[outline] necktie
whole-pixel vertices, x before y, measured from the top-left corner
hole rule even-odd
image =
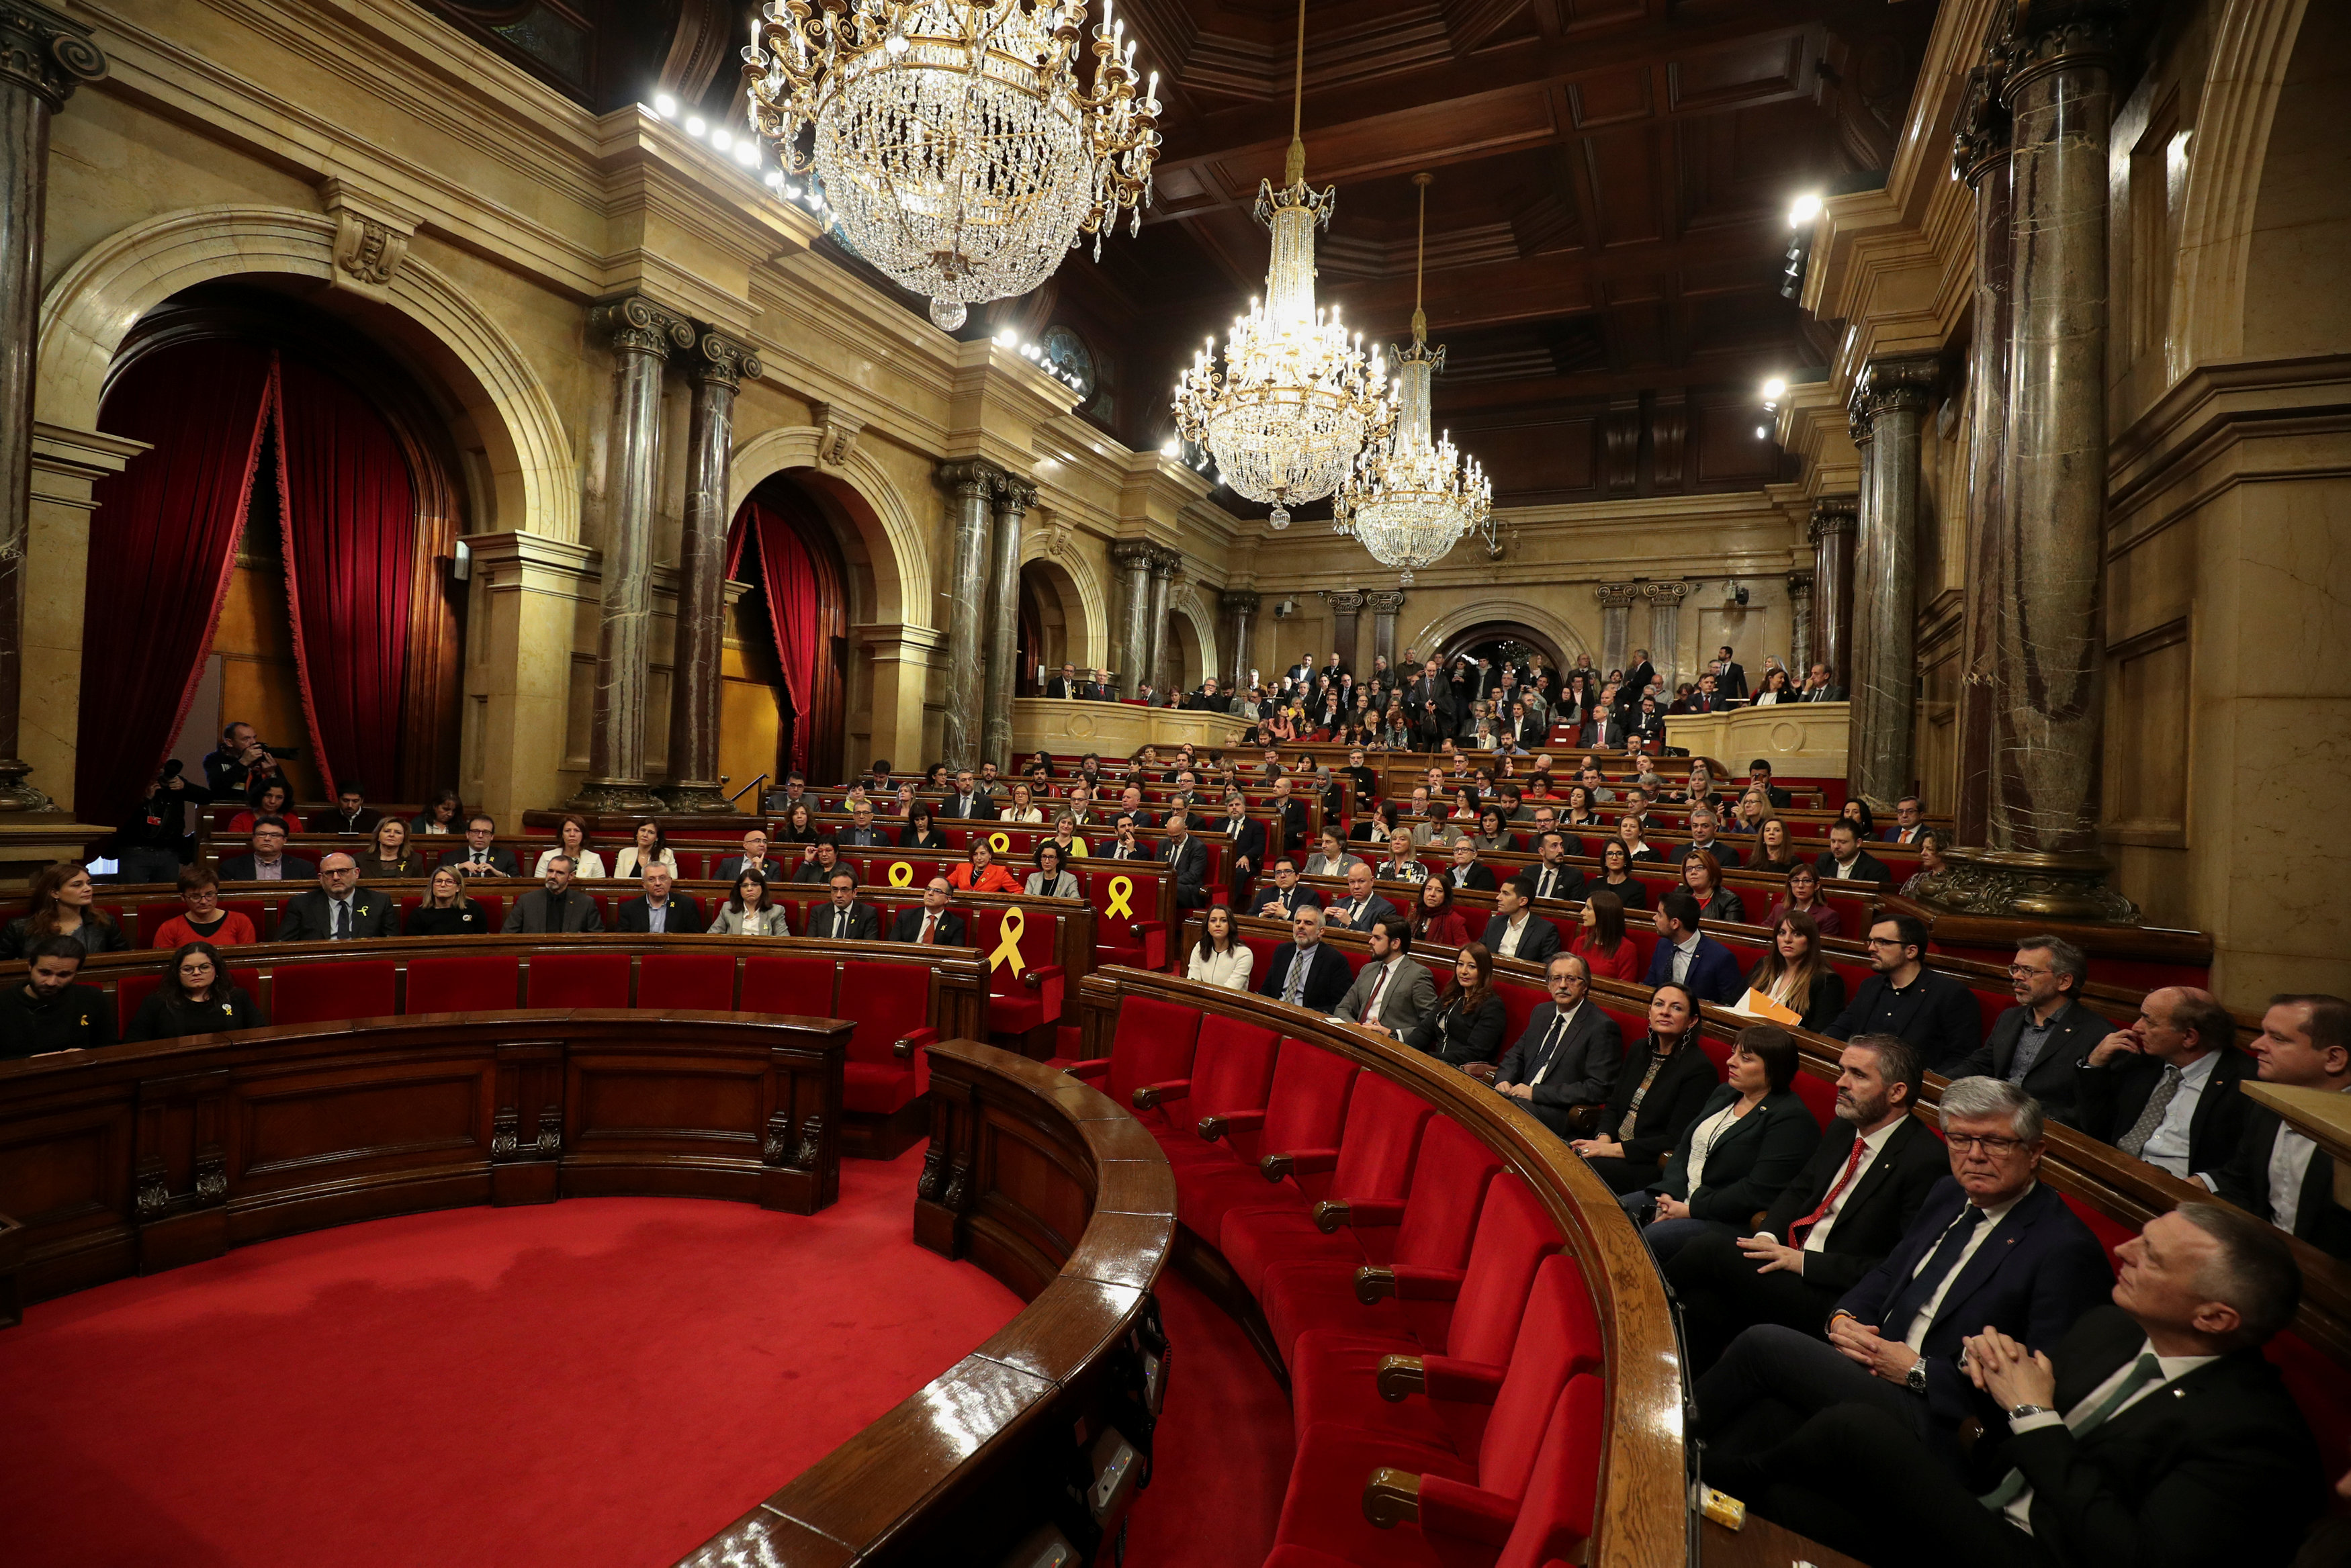
[[[848,909],[836,909],[834,936],[838,939],[847,937]]]
[[[336,921],[334,940],[349,940],[350,936],[350,907],[348,900],[337,900],[336,905]]]
[[[931,945],[935,943],[935,934],[937,917],[935,913],[926,913],[922,929],[918,940],[922,945]]]
[[[1293,1005],[1300,1004],[1305,981],[1311,964],[1312,950],[1309,948],[1297,948],[1293,950],[1288,981],[1284,991],[1283,1001]]]
[[[2146,1144],[2162,1122],[2182,1083],[2182,1072],[2177,1065],[2166,1064],[2162,1081],[2151,1094],[2141,1113],[2116,1146],[2122,1152],[2134,1158],[2142,1158]]]
[[[1973,1231],[1984,1220],[1983,1210],[1968,1203],[1947,1230],[1928,1263],[1905,1286],[1877,1326],[1887,1337],[1906,1337],[1912,1321],[1955,1267]]]
[[[2076,1439],[2112,1418],[2137,1391],[2161,1379],[2162,1374],[2158,1358],[2151,1350],[2142,1354],[2113,1392],[2077,1424],[2067,1422]],[[2028,1483],[2022,1471],[2012,1468],[1998,1488],[1980,1500],[1988,1508],[1997,1512],[2003,1510],[2027,1489]]]
[[[1839,1177],[1814,1210],[1788,1227],[1787,1245],[1801,1250],[1805,1236],[1833,1208],[1854,1179],[1868,1151],[1865,1139],[1855,1136],[1850,1156]]]
[[[1361,1022],[1376,1023],[1378,1019],[1378,1006],[1385,981],[1392,971],[1390,965],[1384,964],[1363,1010]]]
[[[1548,1072],[1568,1019],[1566,1013],[1560,1013],[1555,1018],[1534,1060],[1534,1071],[1528,1081],[1531,1084],[1541,1082]]]

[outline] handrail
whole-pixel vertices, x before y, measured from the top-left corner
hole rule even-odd
[[[771,774],[766,771],[758,775],[743,789],[726,795],[726,799],[730,807],[745,794],[765,783],[769,782]],[[722,786],[730,781],[723,774],[719,781]]]

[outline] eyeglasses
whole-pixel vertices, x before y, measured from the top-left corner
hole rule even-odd
[[[2012,964],[2007,967],[2007,974],[2011,980],[2027,979],[2036,976],[2053,973],[2053,970],[2019,964]]]
[[[1881,939],[1874,937],[1866,938],[1866,944],[1874,949],[1898,950],[1907,944],[1898,939]]]
[[[1964,1152],[1980,1151],[1989,1155],[1999,1156],[2023,1146],[2024,1140],[2012,1137],[1946,1134],[1946,1141],[1950,1147]]]

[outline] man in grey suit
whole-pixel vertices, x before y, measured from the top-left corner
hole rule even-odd
[[[862,847],[884,847],[892,846],[890,838],[875,826],[872,808],[868,801],[860,799],[852,805],[852,826],[837,835],[837,843],[842,846]]]
[[[812,910],[809,918],[807,935],[814,939],[880,940],[879,912],[872,907],[855,900],[856,875],[845,867],[833,871],[829,879],[830,905]]]
[[[1368,938],[1372,961],[1364,965],[1334,1011],[1337,1017],[1404,1039],[1436,1010],[1437,1001],[1433,979],[1426,968],[1408,956],[1411,940],[1409,920],[1392,908],[1374,921]]]
[[[1327,907],[1326,920],[1338,929],[1370,931],[1380,916],[1397,914],[1395,907],[1374,891],[1374,873],[1370,866],[1358,859],[1346,870],[1347,896]]]
[[[1613,1091],[1623,1054],[1622,1033],[1616,1022],[1595,1004],[1587,1004],[1590,979],[1588,965],[1579,954],[1556,953],[1549,960],[1546,978],[1551,1002],[1534,1011],[1524,1033],[1500,1061],[1493,1086],[1497,1092],[1514,1100],[1561,1137],[1569,1136],[1571,1112],[1574,1106],[1604,1103]]]
[[[509,909],[501,929],[507,933],[592,932],[603,930],[601,914],[593,898],[570,889],[574,864],[568,856],[558,855],[549,859],[543,888],[523,894]]]

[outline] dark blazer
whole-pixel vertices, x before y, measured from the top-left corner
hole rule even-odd
[[[1499,1051],[1507,1023],[1505,1004],[1490,988],[1474,1012],[1462,1010],[1451,992],[1440,1000],[1439,1006],[1406,1033],[1405,1043],[1451,1065],[1492,1062]]]
[[[479,903],[470,899],[461,899],[459,906],[437,909],[421,904],[408,913],[404,924],[404,934],[417,936],[490,934],[495,929],[487,919],[486,912]]]
[[[2032,1484],[2032,1533],[2043,1561],[2076,1568],[2124,1563],[2284,1563],[2325,1496],[2319,1455],[2306,1423],[2278,1372],[2259,1348],[2245,1347],[2209,1362],[2078,1438],[2061,1422],[2015,1435],[1995,1419],[1976,1456],[1981,1477],[1996,1477],[2013,1466]],[[2072,1410],[2145,1346],[2147,1333],[2123,1308],[2105,1303],[2086,1312],[2053,1349],[2056,1409]]]
[[[1606,882],[1604,874],[1592,877],[1588,881],[1583,896],[1588,898],[1592,892],[1605,891],[1617,896],[1626,910],[1646,910],[1649,907],[1646,885],[1630,875],[1622,885]]]
[[[668,899],[669,912],[664,920],[664,934],[705,934],[709,922],[699,900],[693,895],[673,889]],[[616,929],[621,932],[646,933],[650,931],[649,906],[646,898],[641,895],[622,902],[615,908]]]
[[[513,852],[494,844],[486,853],[486,857],[499,875],[511,877],[519,875],[517,860]],[[471,858],[471,846],[460,838],[455,848],[442,856],[436,866],[456,866]]]
[[[1798,700],[1809,701],[1844,701],[1848,700],[1848,691],[1845,686],[1830,683],[1811,691],[1800,693]]]
[[[947,840],[934,828],[920,835],[910,824],[900,831],[898,846],[903,848],[947,852],[951,848]]]
[[[1237,831],[1225,826],[1230,819],[1218,819],[1219,828],[1229,832],[1230,845],[1227,861],[1228,875],[1236,882],[1262,872],[1266,857],[1267,837],[1264,826],[1245,816]],[[1249,863],[1244,871],[1238,863],[1245,857]]]
[[[913,943],[918,941],[925,912],[919,905],[898,911],[888,940],[899,942]],[[950,910],[942,911],[935,937],[936,945],[956,946],[969,946],[965,918]]]
[[[1842,1041],[1860,1033],[1893,1033],[1921,1051],[1928,1069],[1954,1077],[1977,1048],[1980,1039],[1980,1012],[1973,992],[1961,982],[1930,969],[1925,969],[1907,992],[1896,992],[1883,975],[1874,973],[1864,981],[1843,1012],[1822,1033]]]
[[[249,853],[220,861],[218,877],[225,883],[255,880],[254,856]],[[317,872],[316,864],[287,854],[281,859],[281,880],[290,882],[308,882],[315,886]],[[508,855],[508,875],[512,869],[512,857]]]
[[[2235,1158],[2213,1174],[2219,1196],[2339,1259],[2351,1259],[2351,1211],[2335,1202],[2333,1195],[2334,1159],[2322,1148],[2313,1150],[2300,1191],[2297,1214],[2286,1217],[2273,1211],[2268,1169],[2283,1119],[2274,1110],[2248,1103]]]
[[[1558,926],[1543,916],[1530,910],[1516,956],[1520,961],[1543,965],[1561,948]],[[1490,951],[1498,950],[1497,945],[1507,933],[1507,920],[1497,913],[1487,924],[1480,939]]]
[[[1701,916],[1705,920],[1740,924],[1749,923],[1742,898],[1739,894],[1726,888],[1719,888],[1700,906]]]
[[[1280,847],[1285,851],[1294,851],[1305,846],[1309,824],[1305,804],[1294,795],[1285,803],[1275,803],[1273,808],[1282,826],[1283,842]],[[1330,813],[1334,819],[1337,810],[1333,805]],[[1306,781],[1308,787],[1311,787],[1311,781]]]
[[[2076,1066],[2114,1027],[2076,1001],[2071,1001],[2054,1018],[2049,1038],[2027,1071],[2022,1086],[2042,1103],[2047,1114],[2070,1125],[2075,1122]],[[2029,1014],[2022,1005],[2005,1010],[1995,1021],[1986,1038],[1949,1076],[1986,1075],[2007,1079]]]
[[[1346,912],[1351,900],[1336,894],[1326,907],[1326,919],[1340,929],[1365,931],[1372,929],[1381,915],[1398,913],[1395,905],[1375,892],[1366,899],[1359,916],[1350,921]]]
[[[1726,1005],[1741,1000],[1747,988],[1735,957],[1722,944],[1701,933],[1688,969],[1686,983],[1697,999]],[[1655,950],[1644,983],[1653,989],[1671,981],[1674,947],[1661,940]]]
[[[131,944],[118,923],[102,919],[94,909],[75,935],[88,955],[130,950]],[[32,931],[30,916],[17,916],[0,928],[0,960],[21,961],[37,940]]]
[[[2101,1244],[2054,1189],[2043,1183],[2031,1189],[1978,1249],[1948,1290],[1923,1341],[1930,1413],[1948,1429],[1971,1413],[1997,1423],[1998,1414],[1956,1364],[1962,1339],[1992,1325],[2036,1350],[2053,1349],[2085,1310],[2105,1299],[2114,1281]],[[1958,1181],[1947,1176],[1931,1189],[1908,1231],[1889,1255],[1840,1300],[1837,1308],[1892,1338],[1902,1338],[1909,1324],[1886,1323],[1885,1314],[1968,1201]]]
[[[1343,956],[1329,945],[1318,942],[1312,949],[1311,965],[1299,1003],[1316,1013],[1328,1015],[1346,993],[1354,977]],[[1279,946],[1270,959],[1258,993],[1279,1001],[1286,994],[1292,962],[1301,950],[1294,941]]]
[[[1565,1136],[1570,1107],[1604,1101],[1615,1084],[1624,1050],[1620,1026],[1597,1003],[1586,1000],[1550,1057],[1552,1065],[1541,1083],[1532,1085],[1527,1109],[1552,1130]],[[1544,1064],[1543,1045],[1558,1016],[1557,1005],[1547,1001],[1535,1009],[1523,1033],[1506,1054],[1497,1071],[1497,1083],[1529,1084]]]
[[[550,928],[550,897],[544,888],[535,888],[518,897],[509,908],[502,928],[505,933],[544,933],[555,929],[564,932],[600,931],[603,929],[601,913],[593,898],[574,888],[566,894],[559,925]]]
[[[807,912],[805,934],[810,937],[835,940],[879,940],[880,937],[879,912],[873,906],[853,901],[846,911],[847,926],[845,937],[836,932],[836,924],[841,912],[828,901],[810,906]]]
[[[1703,1184],[1692,1194],[1687,1184],[1696,1128],[1739,1098],[1739,1091],[1726,1082],[1714,1089],[1677,1143],[1659,1181],[1649,1189],[1688,1200],[1692,1216],[1743,1229],[1755,1211],[1774,1200],[1798,1174],[1821,1140],[1821,1131],[1810,1110],[1792,1090],[1773,1091],[1724,1129],[1709,1149],[1703,1173]]]
[[[1687,860],[1690,856],[1702,850],[1714,856],[1720,866],[1726,869],[1739,867],[1744,864],[1740,852],[1728,840],[1719,836],[1706,846],[1688,843],[1683,846],[1682,859]]]
[[[784,860],[771,853],[758,867],[771,884],[792,880],[794,868]],[[722,858],[712,870],[712,879],[729,882],[738,879],[744,867],[744,857],[738,853]]]
[[[1282,918],[1293,917],[1299,908],[1310,906],[1319,909],[1323,907],[1321,896],[1315,889],[1301,882],[1295,884],[1286,892],[1269,883],[1253,894],[1250,902],[1257,909],[1270,902],[1279,904],[1283,911]]]
[[[1435,874],[1455,883],[1457,887],[1491,892],[1499,888],[1499,880],[1494,872],[1481,864],[1473,861],[1460,878],[1454,877],[1457,867],[1449,862]]]
[[[1178,909],[1206,908],[1205,882],[1209,860],[1205,842],[1187,835],[1180,842],[1172,836],[1163,839],[1152,857],[1169,866],[1176,885],[1175,904]]]
[[[2081,1062],[2075,1075],[2075,1122],[2087,1136],[2111,1145],[2131,1130],[2163,1076],[2164,1064],[2153,1058],[2132,1053],[2101,1068]],[[2195,1173],[2215,1173],[2230,1163],[2241,1143],[2252,1101],[2237,1091],[2238,1084],[2257,1075],[2252,1058],[2231,1045],[2220,1050],[2189,1120],[2189,1170]]]
[[[1578,867],[1563,863],[1556,868],[1537,865],[1527,867],[1522,874],[1535,884],[1537,898],[1576,900],[1584,898],[1587,886],[1584,873]],[[1544,889],[1546,872],[1552,872],[1549,890]]]
[[[874,826],[862,829],[853,826],[840,830],[836,836],[836,843],[841,847],[886,847],[892,846],[884,830],[877,820]]]
[[[242,988],[229,986],[225,999],[206,1003],[189,1003],[159,989],[148,994],[122,1037],[127,1043],[182,1037],[266,1026],[267,1020]]]
[[[1895,881],[1886,866],[1865,849],[1857,850],[1851,880]],[[1823,883],[1831,887],[1838,885],[1835,858],[1832,853],[1824,852],[1814,860],[1814,866]]]
[[[1909,1115],[1894,1129],[1876,1157],[1861,1170],[1843,1201],[1820,1251],[1805,1255],[1802,1280],[1834,1294],[1848,1291],[1904,1238],[1929,1191],[1949,1175],[1948,1149],[1923,1120]],[[1857,1132],[1853,1123],[1834,1117],[1804,1167],[1771,1205],[1758,1229],[1786,1241],[1791,1225],[1813,1212],[1842,1174]]]
[[[934,815],[940,818],[967,819],[996,816],[998,811],[988,792],[976,788],[967,805],[963,797],[950,791],[937,807]]]
[[[1632,1137],[1620,1139],[1628,1165],[1663,1164],[1722,1078],[1714,1064],[1692,1035],[1690,1042],[1667,1061],[1641,1105]],[[1599,1119],[1598,1131],[1615,1138],[1628,1106],[1648,1068],[1653,1049],[1647,1038],[1625,1054],[1611,1094]]]
[[[329,898],[323,889],[314,888],[290,899],[283,910],[273,941],[331,940],[333,917]],[[394,936],[400,934],[398,905],[389,895],[361,888],[351,893],[351,935],[354,939]]]

